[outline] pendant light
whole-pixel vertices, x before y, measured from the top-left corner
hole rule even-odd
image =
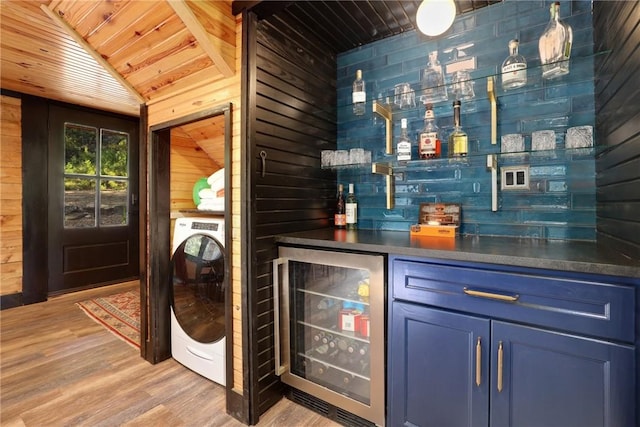
[[[452,25],[456,15],[456,6],[454,0],[423,0],[417,10],[416,17],[417,26],[420,31],[426,35],[431,36],[437,36],[448,30]]]

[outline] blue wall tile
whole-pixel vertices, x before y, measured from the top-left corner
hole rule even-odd
[[[394,157],[384,154],[384,122],[371,112],[371,100],[392,101],[394,85],[406,82],[419,92],[421,71],[426,67],[430,51],[436,50],[443,67],[452,60],[451,49],[458,48],[467,57],[476,57],[477,68],[471,71],[476,96],[472,101],[462,101],[462,126],[469,136],[470,156],[464,161],[450,162],[447,158],[447,138],[453,128],[452,99],[434,104],[435,120],[441,131],[443,159],[432,161],[415,160],[396,168],[395,209],[385,209],[386,185],[384,176],[371,174],[368,168],[338,170],[338,181],[344,184],[354,182],[359,204],[359,224],[360,228],[408,231],[411,224],[417,222],[420,203],[446,202],[462,204],[461,234],[570,240],[595,240],[595,164],[593,150],[564,152],[564,135],[569,126],[594,125],[595,117],[591,2],[587,0],[561,1],[561,17],[572,26],[574,37],[570,74],[550,81],[542,80],[538,52],[538,41],[549,20],[550,0],[508,0],[458,17],[451,29],[436,40],[416,32],[408,32],[363,46],[339,55],[337,74],[338,96],[338,149],[360,147],[372,151],[373,162],[395,161]],[[556,131],[556,152],[499,155],[499,165],[530,165],[530,190],[499,191],[499,212],[491,212],[491,182],[485,154],[500,152],[500,134],[522,133],[525,139],[525,150],[531,149],[531,132],[550,129]],[[498,92],[498,145],[490,144],[490,106],[486,92],[488,75],[496,73],[508,54],[508,41],[516,36],[520,41],[520,51],[528,62],[528,85],[523,89],[505,92],[500,87],[500,77],[495,78]],[[408,134],[413,141],[412,157],[417,160],[417,135],[423,127],[424,106],[417,100],[416,108],[400,111],[393,109],[393,143],[400,134],[400,118],[408,118]],[[367,86],[367,112],[361,117],[353,116],[350,103],[352,83],[357,69],[362,69]],[[452,76],[446,75],[448,85]]]

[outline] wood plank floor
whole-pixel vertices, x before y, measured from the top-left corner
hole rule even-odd
[[[215,426],[235,427],[244,425],[226,414],[224,388],[192,372],[172,359],[153,365],[141,358],[137,350],[119,339],[85,315],[75,303],[91,298],[137,288],[139,282],[129,282],[55,297],[46,302],[0,311],[0,423],[3,427],[18,426]],[[261,417],[258,426],[291,427],[303,426],[326,427],[339,426],[331,421],[286,399],[282,400]]]

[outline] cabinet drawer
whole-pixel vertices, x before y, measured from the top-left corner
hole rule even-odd
[[[391,257],[390,262],[393,298],[407,301],[483,315],[588,335],[629,342],[634,342],[634,319],[635,288],[593,279],[587,276],[561,274],[555,275],[547,270],[516,269],[509,267],[507,272],[488,265],[459,265]]]

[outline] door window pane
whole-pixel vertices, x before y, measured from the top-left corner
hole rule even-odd
[[[128,177],[128,172],[129,134],[111,130],[101,129],[101,175],[107,176]]]
[[[64,196],[64,228],[81,228],[96,227],[96,222],[95,208],[96,206],[96,186],[95,179],[77,178],[64,178],[65,191]]]
[[[120,226],[128,224],[128,180],[101,180],[100,193],[101,198],[100,209],[100,226]]]
[[[65,174],[71,174],[96,175],[96,156],[97,128],[70,123],[65,123],[64,135],[65,145]]]

